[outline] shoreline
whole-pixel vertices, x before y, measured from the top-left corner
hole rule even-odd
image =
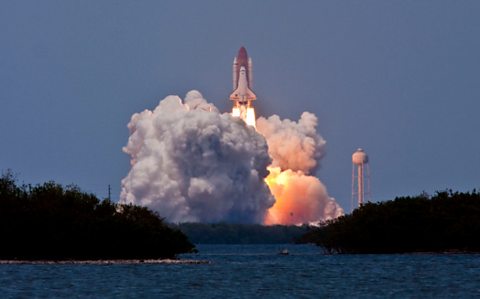
[[[113,259],[108,259],[104,260],[0,260],[0,265],[57,265],[134,265],[147,264],[151,265],[158,264],[165,264],[169,265],[186,264],[190,265],[199,264],[210,264],[211,262],[207,260],[179,259],[121,259],[117,260]]]

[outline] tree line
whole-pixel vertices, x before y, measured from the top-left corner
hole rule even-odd
[[[0,176],[0,237],[2,241],[0,247],[0,259],[24,259],[33,260],[44,259],[53,260],[76,259],[84,260],[91,259],[142,259],[173,258],[178,254],[193,251],[195,247],[180,230],[169,227],[159,215],[144,207],[116,204],[107,199],[101,201],[94,195],[83,192],[76,186],[63,186],[54,182],[48,182],[38,185],[19,185],[10,170]]]
[[[311,242],[323,247],[327,252],[334,253],[394,253],[417,252],[480,252],[480,193],[474,191],[461,193],[449,190],[438,192],[433,196],[423,194],[412,197],[399,197],[389,201],[374,203],[367,203],[350,214],[328,222],[322,226],[309,232],[301,238],[301,242]]]

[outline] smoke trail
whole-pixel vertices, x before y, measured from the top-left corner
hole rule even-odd
[[[268,173],[266,168],[271,163],[264,138],[253,129],[246,127],[241,120],[235,119],[228,114],[219,114],[217,109],[206,101],[198,91],[191,91],[186,96],[184,102],[177,96],[167,96],[153,111],[147,110],[133,115],[129,124],[130,136],[124,152],[130,155],[132,167],[128,175],[122,181],[121,202],[143,205],[155,210],[169,221],[176,222],[247,222],[259,223],[263,221],[266,210],[271,207],[274,201],[264,181]]]
[[[273,159],[272,164],[269,168],[270,174],[266,180],[269,187],[276,200],[274,206],[270,208],[265,219],[265,224],[296,224],[317,222],[321,220],[327,220],[343,215],[344,211],[327,192],[326,188],[319,179],[308,174],[314,173],[319,166],[318,162],[324,154],[325,140],[316,133],[317,119],[315,115],[305,111],[297,123],[288,119],[282,120],[275,115],[266,119],[262,117],[257,120],[257,131],[266,138],[269,150],[269,154]]]

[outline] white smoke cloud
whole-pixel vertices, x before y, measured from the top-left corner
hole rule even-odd
[[[133,115],[129,124],[130,136],[127,145],[123,148],[124,152],[130,155],[132,168],[127,176],[122,180],[121,203],[131,203],[146,206],[154,210],[171,222],[220,222],[218,221],[262,223],[267,209],[275,202],[263,180],[268,175],[267,166],[271,163],[265,139],[252,128],[246,127],[241,120],[232,118],[229,114],[219,114],[217,109],[206,101],[198,91],[190,91],[183,102],[178,96],[167,96],[153,111],[147,110]]]
[[[313,114],[305,111],[297,123],[288,119],[281,120],[279,116],[275,115],[271,116],[267,119],[260,117],[257,121],[257,131],[266,138],[269,150],[269,154],[273,160],[272,166],[279,167],[283,170],[291,169],[295,171],[299,170],[305,173],[310,173],[315,171],[318,165],[318,161],[323,157],[324,153],[325,140],[316,133],[317,117]]]

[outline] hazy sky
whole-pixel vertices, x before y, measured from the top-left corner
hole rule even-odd
[[[370,156],[372,195],[374,201],[450,188],[465,191],[480,187],[480,1],[133,1],[12,1],[0,1],[0,170],[12,168],[25,183],[39,183],[52,179],[63,184],[76,183],[84,190],[105,198],[110,183],[114,199],[118,197],[121,179],[129,172],[129,157],[121,151],[128,138],[127,124],[132,113],[154,108],[161,99],[170,94],[184,95],[188,91],[195,88],[224,112],[232,108],[228,98],[231,91],[231,63],[240,46],[245,45],[254,63],[254,90],[258,96],[257,106],[262,116],[274,114],[297,120],[303,111],[314,112],[319,118],[318,132],[327,140],[326,154],[318,175],[342,206],[349,212],[351,193],[351,155],[358,146],[364,148]]]

